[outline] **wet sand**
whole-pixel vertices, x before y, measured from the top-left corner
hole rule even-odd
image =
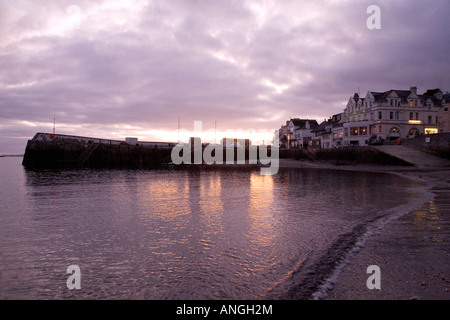
[[[333,300],[450,300],[450,167],[430,168],[402,167],[363,165],[355,165],[337,166],[330,163],[325,163],[280,159],[280,167],[318,168],[340,170],[383,172],[394,174],[419,181],[434,195],[433,199],[425,203],[420,207],[391,221],[379,232],[371,236],[357,253],[351,257],[339,275],[333,288],[328,290],[326,299]],[[369,265],[377,265],[380,269],[380,290],[368,288],[366,282],[370,274],[366,272]]]

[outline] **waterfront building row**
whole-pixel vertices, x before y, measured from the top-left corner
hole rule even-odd
[[[303,147],[330,148],[345,146],[361,146],[380,143],[386,141],[412,138],[416,136],[447,132],[450,132],[450,94],[445,94],[439,89],[428,90],[423,94],[417,94],[417,87],[410,87],[410,90],[390,90],[383,92],[368,91],[364,98],[357,93],[350,97],[342,113],[336,114],[319,124],[314,120],[291,119],[279,129],[279,146],[286,149]],[[304,125],[308,122],[309,126]]]

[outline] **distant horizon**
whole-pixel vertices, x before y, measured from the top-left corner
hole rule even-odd
[[[268,129],[262,129],[258,130],[252,129],[247,130],[237,129],[216,130],[216,137],[214,137],[214,127],[206,129],[207,137],[204,141],[206,143],[219,143],[224,138],[230,138],[249,139],[257,145],[264,144],[271,144],[274,132],[284,125],[291,119],[299,118],[302,119],[315,120],[319,124],[329,119],[334,115],[342,113],[343,111],[334,113],[320,119],[306,118],[299,116],[291,116],[280,122],[279,127],[275,128],[271,131]],[[188,142],[189,138],[195,136],[193,130],[189,130],[180,128],[183,133],[178,142],[179,129],[173,130],[168,130],[154,131],[153,135],[154,139],[151,139],[152,135],[140,135],[133,134],[132,127],[126,125],[126,131],[130,135],[115,135],[107,136],[107,133],[102,132],[103,135],[85,135],[72,131],[72,129],[68,129],[68,133],[60,132],[59,124],[56,134],[78,136],[83,136],[102,139],[117,140],[124,141],[128,137],[135,137],[142,141],[146,141],[169,142],[173,143],[182,142]],[[22,156],[25,150],[27,141],[32,139],[35,134],[39,132],[48,133],[52,133],[53,127],[53,116],[51,121],[47,125],[48,129],[35,131],[31,136],[18,138],[23,141],[23,150],[21,151],[21,145],[15,142],[14,147],[9,150],[0,150],[0,156]],[[445,94],[449,94],[448,90],[440,88],[428,88],[421,91],[417,88],[419,96],[430,90],[440,89]],[[392,90],[409,90],[411,87],[398,89],[393,88],[379,91],[367,90],[373,92],[386,92]],[[252,140],[252,130],[254,135],[258,132],[264,132]],[[362,97],[366,95],[355,91],[350,97],[357,93]],[[142,129],[137,128],[136,133],[142,133]],[[164,135],[172,137],[172,139],[164,138]],[[217,120],[213,125],[217,126]],[[0,148],[6,144],[3,142]]]

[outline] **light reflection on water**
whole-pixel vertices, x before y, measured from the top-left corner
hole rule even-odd
[[[341,234],[351,231],[354,226],[386,209],[405,202],[411,195],[411,182],[389,175],[297,169],[281,170],[274,176],[261,176],[258,171],[237,170],[179,171],[124,171],[88,170],[53,172],[25,171],[17,162],[9,161],[1,171],[2,181],[11,181],[7,188],[2,186],[2,212],[0,218],[0,298],[93,299],[251,299],[264,297],[274,286],[290,286],[288,278],[305,261],[313,264]],[[80,265],[82,277],[82,290],[69,291],[66,286],[66,267],[72,264]]]

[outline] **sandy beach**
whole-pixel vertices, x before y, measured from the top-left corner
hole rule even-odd
[[[286,159],[280,159],[280,168],[317,168],[337,170],[365,171],[391,173],[420,182],[430,192],[434,195],[432,201],[427,201],[416,209],[391,221],[378,232],[370,237],[359,251],[350,258],[338,276],[335,284],[327,293],[326,299],[334,300],[450,300],[450,167],[422,168],[412,167],[361,165],[351,165],[337,166],[330,163],[302,161]],[[380,269],[380,289],[368,289],[366,282],[369,276],[366,269],[371,265],[377,265]]]

